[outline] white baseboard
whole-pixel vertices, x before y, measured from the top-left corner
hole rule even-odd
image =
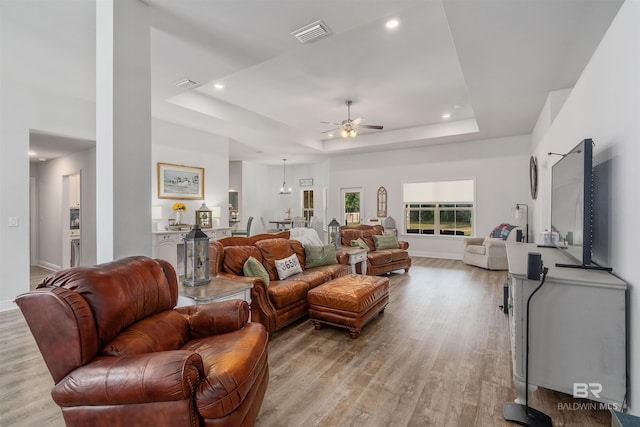
[[[0,312],[5,311],[16,309],[18,308],[16,304],[15,304],[13,300],[6,300],[4,301],[0,301]]]
[[[458,253],[434,252],[413,251],[409,251],[409,255],[411,256],[442,259],[458,260],[462,260],[462,255]]]
[[[54,271],[58,271],[62,269],[61,266],[60,266],[40,260],[37,265],[40,267],[48,269]]]

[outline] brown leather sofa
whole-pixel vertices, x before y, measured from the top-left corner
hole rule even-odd
[[[249,309],[247,303],[239,300],[173,309],[177,301],[177,277],[169,262],[142,257],[130,257],[93,267],[78,267],[58,272],[44,279],[34,291],[18,296],[16,302],[22,311],[55,383],[51,393],[54,401],[60,406],[67,426],[250,426],[255,423],[268,383],[268,335],[262,324],[248,323]]]
[[[347,227],[341,228],[341,246],[351,246],[351,242],[360,238],[366,243],[370,250],[367,255],[367,275],[377,275],[389,273],[395,270],[404,269],[407,273],[411,265],[411,259],[408,253],[409,243],[404,241],[398,241],[399,249],[386,249],[376,250],[374,235],[383,235],[384,231],[383,226],[379,225],[372,226],[366,225],[362,225],[354,227]],[[360,272],[360,265],[357,265],[357,271]]]
[[[307,293],[310,289],[336,278],[351,273],[347,255],[338,256],[337,264],[316,267],[305,269],[306,257],[305,250],[301,243],[295,240],[289,240],[289,230],[275,234],[261,234],[249,237],[231,237],[218,240],[210,243],[210,274],[251,283],[251,309],[252,321],[264,324],[270,334],[307,315],[309,310]],[[294,253],[304,271],[284,280],[279,280],[274,261],[286,258]],[[245,277],[243,273],[244,262],[251,256],[261,262],[269,275],[269,286],[258,277]]]

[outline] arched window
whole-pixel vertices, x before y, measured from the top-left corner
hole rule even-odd
[[[387,191],[384,187],[380,187],[377,192],[377,216],[380,217],[386,217],[387,215]]]

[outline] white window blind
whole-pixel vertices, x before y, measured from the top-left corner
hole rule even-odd
[[[457,180],[455,181],[441,181],[427,182],[403,183],[403,203],[418,202],[436,202],[441,203],[464,202],[474,202],[474,180]]]

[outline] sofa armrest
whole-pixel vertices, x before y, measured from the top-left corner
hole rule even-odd
[[[476,246],[480,246],[484,244],[485,238],[479,237],[465,237],[463,240],[465,249],[469,245]]]
[[[506,241],[502,239],[486,239],[485,245],[487,248],[496,247],[502,247],[502,248],[506,247]]]
[[[408,250],[409,246],[409,242],[403,241],[398,241],[399,247],[399,249]]]
[[[188,320],[192,337],[196,339],[237,330],[245,326],[248,321],[249,315],[249,307],[247,302],[242,300],[228,300],[230,301],[216,302],[208,304],[189,306],[174,309]]]
[[[98,357],[88,364],[72,371],[53,387],[51,394],[54,401],[61,407],[115,405],[184,400],[192,398],[196,387],[204,376],[203,360],[199,354],[183,350],[177,350],[120,357]]]
[[[269,298],[268,291],[268,286],[262,279],[255,277],[238,276],[231,273],[220,272],[218,276],[233,280],[241,281],[252,285],[251,292],[251,310],[252,322],[257,322],[261,323],[266,327],[269,334],[275,333],[277,312]]]

